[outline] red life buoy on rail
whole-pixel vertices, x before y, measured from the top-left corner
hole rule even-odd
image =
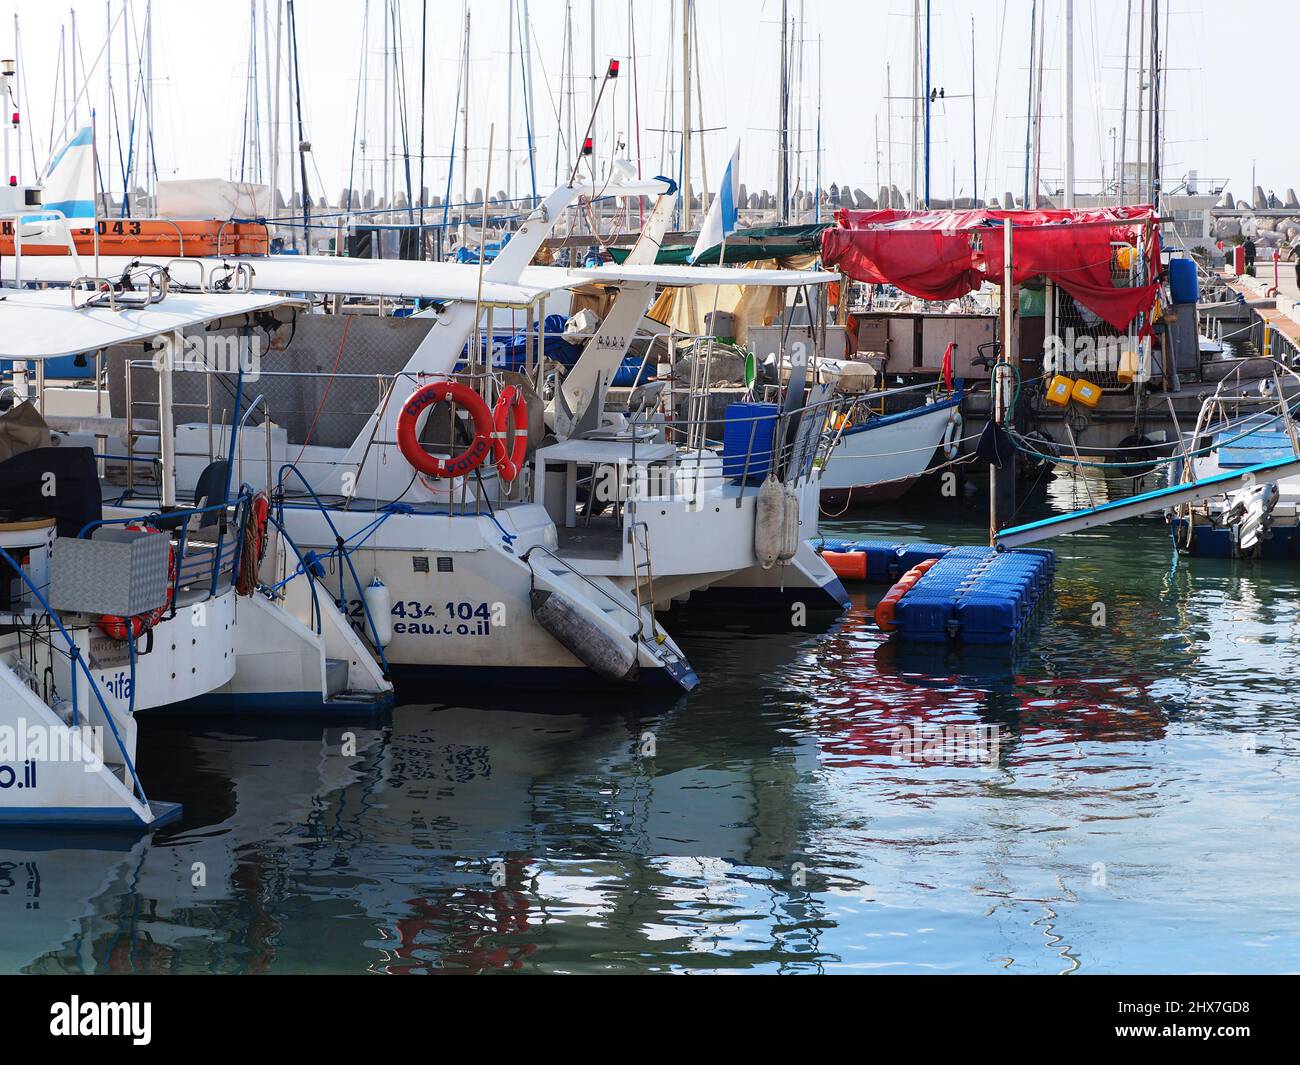
[[[128,619],[113,615],[104,615],[99,618],[97,623],[100,630],[113,640],[124,641],[128,638],[127,624],[129,619],[131,638],[138,639],[163,619],[172,604],[176,574],[175,546],[169,543],[168,576],[165,603],[152,611],[135,615]],[[163,531],[148,525],[132,523],[123,527],[128,531],[140,531],[158,534]]]
[[[522,392],[514,386],[507,386],[502,392],[493,411],[494,427],[492,449],[499,477],[506,482],[513,482],[521,471],[526,457],[529,431],[526,401]]]
[[[399,414],[397,424],[397,443],[404,457],[419,472],[432,477],[465,477],[485,461],[492,449],[493,416],[483,399],[470,387],[462,383],[445,381],[423,385],[407,399]],[[420,416],[429,406],[448,399],[464,407],[469,411],[475,427],[474,439],[468,448],[457,456],[445,459],[434,456],[425,451],[418,440],[417,429]]]

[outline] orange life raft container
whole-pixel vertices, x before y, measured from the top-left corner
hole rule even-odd
[[[255,222],[235,222],[218,219],[183,220],[118,218],[98,220],[98,253],[103,256],[202,257],[225,255],[266,255],[269,251],[269,238],[266,225]],[[65,256],[69,254],[62,225],[52,222],[40,236],[23,236],[22,251],[23,256]],[[74,223],[70,231],[79,255],[94,255],[95,235],[91,227],[77,227]],[[0,256],[15,256],[14,220],[0,221]],[[34,209],[25,226],[39,226],[39,209]]]

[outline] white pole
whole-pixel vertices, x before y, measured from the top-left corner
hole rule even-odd
[[[471,15],[467,4],[465,14],[463,71],[465,81],[462,91],[462,120],[461,199],[459,241],[461,248],[466,245],[468,237],[467,225],[468,207],[468,161],[469,139],[469,97],[471,81],[470,76],[470,45]]]
[[[691,89],[690,18],[690,0],[682,0],[682,184],[682,230],[689,231],[692,225],[691,182],[691,129],[692,113],[690,97]]]
[[[512,156],[513,138],[513,115],[514,81],[513,68],[514,50],[515,0],[507,0],[508,10],[507,115],[505,138],[506,173],[507,177],[506,188],[507,197],[513,202],[514,196],[514,172]]]
[[[1065,88],[1065,177],[1064,204],[1066,208],[1073,208],[1075,204],[1074,105],[1074,58],[1073,35],[1073,0],[1065,0],[1065,57],[1064,66]]]
[[[894,173],[892,157],[892,94],[890,65],[887,63],[886,74],[886,95],[887,117],[886,143],[887,165],[886,187],[888,200],[886,207],[893,209],[893,181]]]
[[[524,38],[525,73],[526,83],[524,87],[525,95],[525,107],[530,135],[530,174],[535,171],[535,152],[534,141],[536,134],[536,127],[534,122],[532,52],[531,45],[531,23],[529,13],[528,0],[523,0],[522,19],[522,30]],[[530,196],[533,191],[530,185]]]
[[[271,146],[270,159],[270,181],[271,199],[270,210],[273,217],[278,214],[277,195],[279,147],[280,91],[281,54],[282,40],[282,10],[279,0],[276,0],[275,43],[271,76],[272,86],[271,90],[272,94],[270,142]]]
[[[917,207],[918,158],[920,73],[920,0],[914,0],[913,37],[912,117],[911,151],[910,206],[914,211]]]
[[[382,54],[383,72],[383,95],[382,104],[383,126],[382,144],[383,148],[382,187],[383,205],[386,209],[391,207],[390,191],[390,119],[389,96],[390,92],[389,79],[389,9],[387,0],[383,2],[383,50]],[[387,215],[382,215],[383,220],[389,220]]]
[[[110,209],[113,164],[112,143],[114,123],[112,96],[113,91],[112,70],[112,51],[111,46],[113,31],[111,8],[111,0],[105,1],[106,20],[105,68],[106,82],[105,106],[107,110],[106,135],[106,171],[107,179],[102,190],[104,199],[103,209],[106,218]]]

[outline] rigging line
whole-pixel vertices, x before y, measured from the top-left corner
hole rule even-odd
[[[448,162],[447,180],[444,198],[442,227],[444,235],[449,224],[449,214],[451,203],[451,194],[456,154],[457,133],[459,128],[461,95],[467,74],[465,66],[465,55],[462,47],[458,62],[457,88]],[[461,24],[464,24],[465,7],[463,7]]]
[[[528,72],[526,48],[529,29],[524,24],[522,11],[517,19],[517,35],[519,39],[520,76],[523,87],[523,98],[525,114],[532,201],[536,201],[537,194],[535,150],[533,123],[533,84]]]

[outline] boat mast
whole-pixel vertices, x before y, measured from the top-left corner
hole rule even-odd
[[[925,73],[924,124],[924,199],[926,210],[930,208],[931,198],[930,188],[931,164],[931,9],[930,0],[926,0],[925,7]]]
[[[1124,203],[1126,185],[1125,174],[1127,159],[1128,104],[1129,84],[1131,79],[1130,64],[1131,31],[1132,23],[1132,0],[1127,0],[1126,11],[1126,19],[1124,79],[1122,98],[1119,164],[1119,173],[1117,177],[1117,203]]]
[[[1145,31],[1146,27],[1146,0],[1140,0],[1138,57],[1139,63],[1137,93],[1136,178],[1135,185],[1140,200],[1145,193],[1142,179],[1145,135],[1144,126],[1145,117],[1144,100],[1146,73]]]
[[[788,114],[789,77],[788,60],[788,0],[782,0],[781,51],[778,122],[778,176],[780,221],[783,225],[789,221],[789,147]]]
[[[271,87],[271,124],[269,140],[270,148],[270,210],[273,217],[278,214],[278,175],[279,153],[280,101],[280,82],[282,43],[282,8],[280,2],[276,0],[275,45],[270,75]],[[353,191],[349,189],[349,199]]]
[[[105,66],[106,83],[105,88],[105,98],[107,110],[106,133],[106,156],[107,161],[102,203],[103,217],[107,217],[110,207],[113,169],[112,158],[112,140],[116,117],[113,99],[112,66],[112,23],[111,0],[106,0],[105,6],[106,16]],[[15,41],[17,42],[17,18],[15,14]]]
[[[461,117],[462,125],[461,196],[460,224],[458,234],[459,247],[465,247],[468,239],[467,223],[468,198],[469,102],[470,78],[470,47],[471,15],[468,4],[466,4],[463,49],[463,76],[464,80]]]
[[[534,134],[535,126],[531,38],[531,23],[529,13],[528,0],[522,0],[521,32],[523,37],[525,113],[528,129],[528,143],[532,205],[537,201]]]
[[[1075,178],[1074,129],[1074,60],[1073,37],[1073,0],[1065,0],[1065,51],[1064,66],[1065,88],[1065,174],[1064,207],[1073,208],[1075,204],[1074,182]]]
[[[918,206],[919,126],[920,80],[920,0],[914,0],[913,22],[912,107],[910,202],[911,209],[915,210]]]
[[[1160,162],[1161,158],[1160,67],[1158,0],[1152,0],[1151,11],[1151,89],[1150,118],[1151,132],[1150,163],[1151,180],[1150,185],[1150,201],[1158,210],[1161,187]],[[1255,193],[1252,187],[1252,198]]]
[[[887,115],[886,145],[887,161],[887,172],[886,185],[888,201],[887,205],[891,210],[894,206],[893,199],[893,179],[894,173],[892,155],[892,100],[891,71],[890,64],[886,65],[886,93]]]
[[[513,150],[514,79],[513,72],[515,20],[515,0],[507,0],[507,20],[508,24],[507,41],[507,116],[505,142],[506,172],[507,177],[506,186],[507,197],[513,205],[514,197],[514,170],[512,158]]]
[[[690,232],[690,221],[690,0],[681,0],[681,229]]]
[[[972,186],[971,201],[972,209],[978,208],[979,204],[978,185],[978,152],[977,129],[976,86],[976,50],[975,19],[971,16],[971,54],[972,58],[971,77],[972,137]],[[954,188],[954,208],[956,193]]]

